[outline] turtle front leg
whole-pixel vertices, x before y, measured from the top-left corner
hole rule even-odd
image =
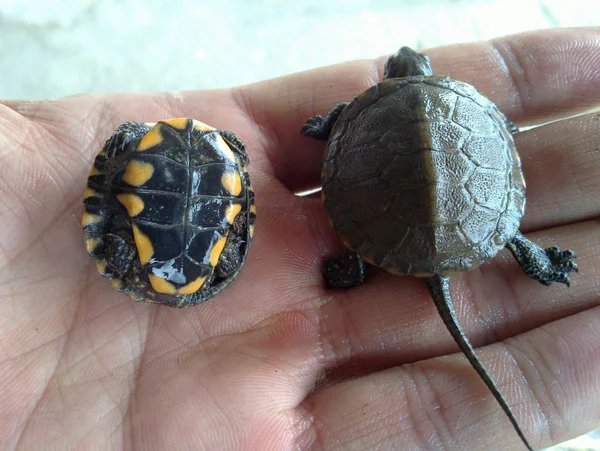
[[[136,139],[143,137],[151,128],[148,124],[131,121],[122,124],[117,128],[106,142],[104,148],[109,158],[112,157],[117,156],[123,152],[129,143]]]
[[[219,133],[221,136],[240,157],[243,161],[245,165],[249,163],[249,158],[247,154],[247,150],[245,145],[242,141],[234,132],[227,130],[218,130],[217,133]]]
[[[361,284],[364,282],[367,264],[356,252],[346,250],[342,257],[335,259],[326,260],[324,266],[324,274],[327,288],[351,288]]]
[[[309,119],[301,129],[301,134],[319,140],[328,140],[332,130],[341,113],[348,104],[347,101],[338,105],[325,117],[318,115]]]
[[[575,252],[569,249],[563,250],[557,247],[552,247],[544,249],[529,240],[518,231],[517,234],[506,246],[511,252],[526,274],[533,279],[538,281],[544,285],[549,285],[553,282],[558,282],[570,286],[569,277],[569,273],[578,271],[576,263],[572,261],[576,256]]]

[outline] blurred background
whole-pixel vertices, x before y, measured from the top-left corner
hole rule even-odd
[[[600,0],[391,0],[104,0],[0,0],[0,99],[46,99],[86,92],[161,91],[228,87],[356,58],[369,58],[393,52],[401,45],[409,45],[420,49],[458,42],[487,39],[523,31],[543,28],[600,25]],[[551,449],[556,450],[600,450],[600,430]]]
[[[247,83],[310,68],[356,58],[372,57],[393,52],[401,45],[425,48],[451,43],[485,39],[532,29],[600,24],[600,0],[384,0],[90,0],[0,0],[0,98],[9,99],[19,98],[30,99],[51,98],[84,92],[181,90],[224,87]]]

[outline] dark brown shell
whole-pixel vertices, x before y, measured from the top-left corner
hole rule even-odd
[[[324,203],[332,224],[347,246],[369,262],[396,274],[413,274],[418,276],[445,275],[473,268],[495,255],[517,232],[525,204],[525,186],[520,162],[507,120],[494,104],[469,85],[446,77],[420,76],[384,81],[366,91],[347,106],[336,123],[329,140],[322,175]]]

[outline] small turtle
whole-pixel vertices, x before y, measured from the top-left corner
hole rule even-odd
[[[384,80],[356,97],[352,102],[339,104],[326,117],[318,116],[309,119],[302,129],[304,135],[328,142],[322,170],[322,196],[330,222],[348,249],[342,258],[325,261],[324,274],[328,288],[349,288],[364,282],[366,262],[395,274],[422,277],[446,326],[460,348],[501,406],[526,446],[531,449],[511,410],[480,361],[458,322],[450,293],[449,275],[472,269],[493,257],[505,246],[510,250],[527,275],[545,285],[555,282],[569,285],[569,273],[577,270],[574,252],[553,247],[544,249],[531,242],[518,231],[525,205],[525,186],[520,161],[512,135],[518,130],[493,103],[467,84],[453,79],[434,75],[428,57],[404,46],[386,62]]]
[[[191,306],[203,302],[223,289],[237,276],[245,260],[253,233],[255,214],[254,197],[246,167],[249,161],[244,144],[233,132],[216,129],[194,119],[178,118],[151,124],[128,122],[121,125],[106,142],[95,159],[84,194],[84,208],[82,220],[86,246],[99,271],[117,290],[125,292],[135,300],[177,307]]]

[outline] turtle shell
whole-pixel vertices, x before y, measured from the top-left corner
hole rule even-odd
[[[511,133],[511,125],[495,105],[469,85],[446,77],[416,76],[382,81],[361,94],[343,110],[329,138],[322,174],[324,203],[331,223],[346,245],[370,263],[396,274],[428,277],[434,274],[445,275],[473,268],[495,255],[517,232],[525,204],[525,186],[520,161]]]
[[[186,118],[159,121],[152,127],[139,123],[124,124],[107,142],[97,156],[89,177],[84,197],[83,224],[87,248],[101,274],[110,280],[114,287],[137,300],[180,307],[200,303],[220,291],[234,279],[243,264],[252,236],[255,213],[254,198],[246,168],[247,158],[245,152],[223,138],[217,130],[201,122]],[[132,132],[135,137],[123,145],[118,142],[125,134]],[[236,267],[221,272],[220,268],[233,263]]]

